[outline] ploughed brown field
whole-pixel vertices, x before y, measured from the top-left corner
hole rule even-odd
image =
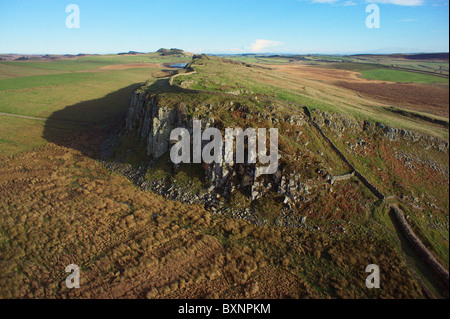
[[[305,65],[293,64],[284,64],[282,65],[267,65],[272,69],[291,74],[296,75],[308,79],[328,82],[332,82],[337,80],[352,81],[367,83],[368,82],[374,82],[376,83],[380,81],[372,81],[361,78],[359,72],[337,69],[331,69],[313,67]]]
[[[395,106],[402,107],[414,111],[429,113],[435,115],[445,117],[449,117],[449,90],[440,87],[436,87],[429,85],[394,83],[389,82],[383,83],[363,83],[343,81],[336,81],[336,85],[361,93],[369,98],[375,99],[381,101],[391,103]]]

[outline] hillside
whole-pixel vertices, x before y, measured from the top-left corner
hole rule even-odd
[[[411,298],[423,296],[398,254],[387,241],[360,237],[331,237],[299,229],[255,226],[248,222],[210,213],[198,205],[187,205],[164,199],[160,196],[139,190],[125,177],[108,171],[92,158],[99,150],[91,144],[104,138],[100,129],[94,129],[76,135],[77,147],[85,144],[84,155],[73,148],[74,139],[66,140],[67,147],[50,144],[10,160],[2,159],[0,190],[2,194],[0,206],[6,214],[2,215],[2,257],[0,263],[2,277],[0,288],[2,298],[253,298],[307,298],[332,297],[349,298],[362,297],[375,298],[386,297]],[[381,275],[387,284],[383,290],[366,290],[364,284],[364,266],[368,262],[375,262],[391,270]],[[65,265],[76,262],[81,268],[81,289],[65,290]]]
[[[403,119],[401,127],[394,127],[373,120],[375,116],[380,119],[387,108],[355,104],[345,109],[338,104],[333,107],[315,98],[313,103],[306,94],[296,94],[288,88],[266,83],[265,78],[277,74],[269,68],[203,56],[195,56],[183,75],[144,87],[135,94],[129,108],[125,126],[113,149],[114,167],[132,178],[141,187],[181,201],[202,203],[214,212],[235,218],[248,220],[257,225],[274,225],[320,231],[328,235],[344,234],[349,230],[344,224],[366,225],[352,233],[364,234],[389,213],[389,203],[379,214],[373,215],[380,207],[379,199],[400,205],[417,233],[443,264],[448,267],[448,246],[445,234],[448,224],[448,141],[432,136],[442,129],[422,122],[420,131],[435,133],[431,135],[405,129],[413,127],[417,129],[417,118]],[[192,165],[173,166],[164,154],[170,149],[167,133],[180,124],[192,131],[191,119],[199,119],[223,131],[227,127],[277,127],[280,133],[279,150],[281,157],[278,170],[274,175],[257,178],[258,165],[247,164],[230,166],[216,164],[199,166]],[[385,123],[399,123],[398,112],[386,113]],[[139,173],[120,165],[124,161],[142,168]],[[432,221],[423,214],[424,208],[432,210]],[[390,222],[383,221],[384,227],[394,227]],[[311,109],[297,101],[309,102]],[[341,110],[339,114],[332,112],[332,108]],[[425,226],[430,222],[438,227]],[[448,130],[448,123],[442,130]],[[218,195],[211,197],[211,191]]]
[[[438,264],[448,269],[449,203],[448,117],[448,104],[436,99],[431,109],[422,96],[392,104],[389,99],[359,92],[342,84],[373,85],[380,82],[360,77],[363,70],[338,69],[327,65],[315,66],[269,58],[263,63],[200,55],[179,57],[177,48],[156,53],[72,58],[49,62],[0,62],[0,69],[0,132],[0,206],[3,212],[0,221],[0,297],[7,298],[396,298],[448,298],[448,287],[427,259],[422,257],[397,220],[397,211],[401,211],[414,234]],[[205,127],[218,128],[222,134],[229,127],[278,129],[279,165],[275,174],[257,176],[259,162],[226,165],[204,163],[174,165],[169,158],[171,129],[182,127],[192,131],[193,119],[200,119]],[[72,291],[65,289],[65,266],[71,262],[82,266],[82,288]],[[370,264],[380,265],[383,289],[367,289],[365,267]],[[422,83],[415,83],[424,93],[437,87]],[[185,69],[170,68],[171,63],[186,63]],[[397,87],[398,83],[382,81],[387,88]]]

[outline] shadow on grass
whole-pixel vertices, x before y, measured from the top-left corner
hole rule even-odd
[[[85,101],[72,105],[68,106],[61,110],[55,112],[46,120],[43,134],[43,138],[47,141],[62,146],[74,149],[79,151],[84,155],[98,160],[101,156],[101,145],[107,136],[122,129],[125,125],[126,115],[129,105],[130,100],[135,90],[141,87],[144,83],[135,83],[116,91],[108,94],[102,98]],[[169,85],[169,78],[165,78],[159,79],[146,88],[146,92],[150,94],[159,93],[185,93],[198,94],[198,91],[180,88],[181,87]]]
[[[130,99],[134,91],[142,85],[142,83],[135,83],[114,92],[108,94],[102,98],[85,101],[72,105],[68,106],[61,110],[55,112],[46,120],[43,134],[43,138],[47,141],[62,146],[74,149],[79,151],[84,155],[97,159],[100,157],[101,145],[105,138],[115,130],[120,130],[125,124],[126,113],[128,108]]]
[[[396,233],[399,239],[400,247],[404,253],[408,261],[407,261],[416,272],[417,275],[421,280],[426,287],[435,297],[440,298],[448,298],[448,290],[445,285],[439,277],[437,277],[435,273],[425,261],[412,246],[408,240],[399,226],[392,213],[390,211],[389,216],[390,220],[395,227]],[[426,293],[427,295],[430,293]]]

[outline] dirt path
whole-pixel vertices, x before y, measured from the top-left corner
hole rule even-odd
[[[194,70],[194,71],[189,72],[185,73],[179,73],[174,75],[170,77],[169,81],[169,85],[172,85],[173,84],[173,80],[177,77],[182,76],[188,76],[194,74],[195,74],[198,72]]]

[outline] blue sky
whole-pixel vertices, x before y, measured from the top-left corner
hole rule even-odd
[[[0,53],[38,54],[117,53],[131,50],[149,52],[165,47],[170,48],[175,47],[197,53],[298,53],[302,54],[315,53],[327,54],[421,52],[449,52],[449,0],[227,0],[66,0],[39,1],[35,0],[0,0]],[[380,28],[366,28],[366,6],[374,2],[380,7]],[[66,6],[74,3],[80,8],[80,28],[66,28]]]

